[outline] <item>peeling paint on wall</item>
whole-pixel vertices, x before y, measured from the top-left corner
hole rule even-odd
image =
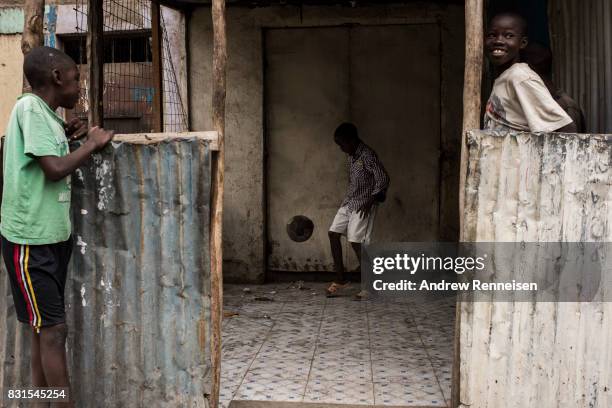
[[[45,7],[46,12],[45,15],[45,45],[54,48],[56,47],[56,36],[57,16],[58,18],[57,10],[57,6],[53,5],[49,5]]]
[[[87,243],[85,243],[80,235],[77,236],[77,241],[75,245],[78,247],[80,247],[80,251],[83,256],[86,252]]]
[[[84,284],[83,286],[82,284],[80,291],[80,293],[82,301],[82,306],[85,307],[87,306],[87,302],[85,297],[86,291]]]
[[[24,17],[23,8],[0,8],[0,34],[18,34],[22,33],[24,24]]]
[[[22,34],[24,23],[24,13],[22,7],[0,7],[0,34]],[[45,5],[44,17],[45,43],[50,46],[55,47],[55,35],[58,13],[57,14],[58,6],[54,4]],[[52,44],[47,41],[47,37],[51,32],[53,37]],[[75,7],[72,5],[66,5],[62,7],[66,7],[71,10]],[[71,13],[72,17],[75,13]]]

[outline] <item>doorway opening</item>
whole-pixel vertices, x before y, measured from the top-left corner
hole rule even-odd
[[[263,285],[224,285],[224,319],[221,404],[252,400],[416,407],[448,407],[450,397],[455,298],[377,300],[353,301],[353,295],[361,289],[357,282],[340,297],[326,298],[325,289],[334,276],[327,230],[345,195],[348,183],[347,158],[333,141],[334,130],[342,121],[355,123],[362,141],[375,151],[391,179],[385,202],[378,208],[372,235],[372,242],[438,241],[444,238],[442,215],[445,205],[456,205],[443,199],[447,180],[443,180],[442,101],[441,26],[433,23],[390,25],[357,25],[303,28],[264,29],[266,155],[267,283]],[[358,261],[347,242],[343,239],[346,270],[358,269]]]

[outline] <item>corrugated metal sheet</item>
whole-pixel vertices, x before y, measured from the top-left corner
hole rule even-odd
[[[73,207],[75,250],[66,293],[67,316],[70,328],[68,346],[73,392],[79,407],[208,407],[205,395],[210,392],[210,277],[208,235],[209,228],[210,158],[209,141],[192,139],[150,144],[117,143],[106,149],[73,176]],[[4,360],[0,370],[0,389],[29,383],[29,346],[22,325],[18,329],[4,271],[0,284],[0,347]]]
[[[556,82],[580,103],[585,113],[588,132],[594,133],[612,133],[612,2],[608,0],[549,0],[551,38],[555,64],[555,74]]]
[[[460,370],[460,399],[464,407],[492,408],[509,407],[579,407],[602,408],[612,407],[612,303],[598,302],[583,303],[487,302],[471,303],[461,303]],[[612,242],[612,149],[612,136],[578,135],[523,135],[492,136],[482,132],[472,132],[469,137],[469,160],[465,220],[467,241],[503,242]],[[606,282],[601,285],[600,299],[609,299],[612,294],[612,267],[608,264],[604,268]]]

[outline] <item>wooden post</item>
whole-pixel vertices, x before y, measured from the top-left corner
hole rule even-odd
[[[163,47],[163,41],[161,27],[161,16],[160,5],[158,1],[154,0],[151,4],[152,49],[152,56],[153,78],[155,90],[154,94],[153,103],[154,120],[153,127],[153,132],[163,132],[163,63],[162,59]]]
[[[43,25],[45,1],[43,0],[26,0],[23,7],[24,15],[24,26],[22,36],[21,47],[24,57],[32,48],[44,45]],[[29,92],[31,89],[24,75],[23,78],[22,88],[23,92]]]
[[[483,0],[466,0],[465,5],[465,26],[466,31],[464,85],[463,100],[463,119],[461,149],[460,176],[460,235],[463,239],[463,217],[464,199],[465,193],[464,189],[467,170],[467,163],[468,153],[467,146],[466,131],[480,128],[481,98],[481,90],[483,55]]]
[[[465,45],[465,58],[463,104],[463,119],[461,145],[459,192],[460,242],[465,241],[464,208],[465,191],[468,163],[467,131],[480,128],[482,66],[483,62],[483,0],[465,0],[465,30],[466,34]],[[458,407],[460,403],[460,339],[461,317],[461,302],[459,301],[456,307],[456,317],[454,343],[454,356],[452,378],[451,407]]]
[[[212,165],[213,177],[212,188],[210,249],[211,257],[211,317],[212,321],[211,346],[211,357],[213,376],[212,393],[209,404],[213,408],[217,408],[218,404],[220,384],[221,352],[221,332],[223,297],[222,292],[222,233],[224,182],[224,145],[226,86],[226,71],[227,57],[225,13],[225,0],[212,0],[213,41],[213,68],[212,101],[212,116],[213,130],[218,131],[218,152],[213,157]]]
[[[103,0],[88,0],[87,17],[87,57],[89,78],[88,89],[88,97],[89,109],[88,116],[89,126],[103,126],[103,96],[104,80],[103,25],[104,21],[103,6]]]

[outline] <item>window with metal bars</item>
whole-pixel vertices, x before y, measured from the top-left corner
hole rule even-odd
[[[104,39],[104,63],[152,62],[152,57],[150,33],[145,32],[119,36],[109,36]],[[87,64],[87,55],[85,47],[86,42],[84,34],[65,37],[63,40],[64,51],[78,64]]]
[[[151,2],[147,0],[103,0],[104,22],[104,85],[103,96],[104,126],[113,129],[118,133],[140,133],[153,131],[156,119],[161,116],[163,132],[179,132],[188,130],[187,110],[185,105],[186,95],[182,95],[175,70],[173,55],[178,52],[175,46],[170,45],[163,11],[160,17],[160,47],[162,80],[160,90],[154,79],[154,67],[152,44]],[[65,51],[80,65],[82,82],[82,95],[80,104],[70,113],[86,119],[88,108],[87,92],[88,78],[86,43],[87,21],[87,8],[84,0],[76,0],[75,9],[77,35],[64,36],[61,40]],[[162,93],[161,114],[156,109],[154,101],[157,92]]]

